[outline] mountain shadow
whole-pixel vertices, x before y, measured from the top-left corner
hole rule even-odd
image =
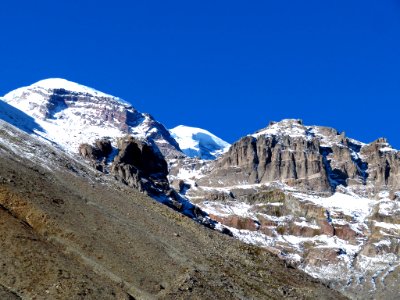
[[[10,105],[4,101],[0,99],[0,119],[14,126],[27,133],[31,133],[35,131],[45,132],[44,130],[33,118],[22,111]]]

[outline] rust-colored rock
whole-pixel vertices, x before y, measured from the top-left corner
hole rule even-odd
[[[224,225],[238,229],[242,229],[249,230],[253,231],[258,230],[259,226],[253,219],[236,216],[235,215],[229,216],[219,216],[211,214],[208,216],[214,220],[219,222]]]

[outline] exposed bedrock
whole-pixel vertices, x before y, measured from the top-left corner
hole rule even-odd
[[[375,196],[379,191],[386,190],[393,192],[400,190],[400,152],[392,149],[385,139],[379,139],[369,144],[364,144],[351,139],[331,128],[315,126],[304,126],[299,120],[286,120],[279,123],[272,123],[274,130],[279,125],[278,133],[267,133],[272,130],[270,126],[264,130],[267,134],[261,131],[251,136],[245,136],[231,146],[230,150],[219,159],[205,176],[198,180],[199,184],[205,186],[223,187],[236,185],[266,183],[278,181],[297,189],[325,194],[333,193],[339,185],[351,187],[356,193],[365,196]],[[297,130],[293,135],[293,127]],[[291,130],[291,134],[284,131]]]
[[[322,156],[319,149],[319,141],[316,139],[310,141],[299,138],[283,137],[281,138],[265,136],[261,136],[257,138],[251,136],[247,136],[236,142],[217,164],[210,176],[199,181],[205,185],[218,183],[219,186],[246,183],[251,184],[278,181],[284,182],[290,186],[297,186],[321,192],[330,191],[330,188]]]

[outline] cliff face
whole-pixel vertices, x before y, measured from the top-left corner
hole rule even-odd
[[[216,162],[212,172],[198,182],[205,185],[222,186],[230,186],[240,184],[259,184],[275,182],[280,182],[300,190],[323,193],[333,193],[339,185],[350,187],[361,195],[375,194],[383,190],[395,191],[400,189],[399,173],[400,161],[400,156],[399,152],[391,148],[385,139],[380,139],[370,144],[364,144],[351,139],[331,128],[315,126],[304,126],[300,120],[285,120],[278,123],[274,123],[265,129],[245,137],[234,143],[226,154]]]
[[[381,138],[372,143],[361,148],[361,154],[365,157],[367,181],[368,184],[375,186],[375,191],[381,188],[386,187],[393,191],[400,190],[400,152],[391,148],[385,139]]]
[[[216,220],[229,227],[233,235],[246,242],[266,247],[275,252],[288,263],[324,281],[351,298],[377,298],[394,299],[399,297],[400,250],[400,182],[399,178],[400,152],[391,148],[384,138],[369,144],[365,144],[352,139],[332,128],[317,126],[305,126],[300,120],[282,120],[239,140],[219,159],[213,162],[200,164],[189,160],[173,162],[171,166],[170,180],[185,188],[181,189],[186,196]]]
[[[329,184],[326,171],[324,165],[324,159],[319,150],[319,140],[306,140],[299,138],[281,137],[283,138],[263,136],[258,137],[248,136],[233,144],[229,151],[222,158],[215,167],[216,171],[211,176],[212,180],[218,181],[221,185],[233,185],[245,182],[249,184],[265,183],[269,182],[278,181],[284,182],[290,186],[295,186],[315,191],[324,192],[329,191]]]

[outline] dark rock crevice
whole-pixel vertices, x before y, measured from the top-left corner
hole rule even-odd
[[[45,118],[54,119],[56,114],[69,107],[68,103],[72,103],[78,101],[79,97],[75,94],[71,92],[64,89],[55,89],[52,94],[51,94],[45,107],[47,111],[43,111]]]
[[[389,162],[386,159],[385,164],[385,168],[384,172],[385,176],[384,174],[385,185],[387,185],[389,180],[391,167],[390,166]]]
[[[351,158],[357,169],[357,173],[360,177],[363,185],[366,185],[368,177],[368,162],[361,160],[358,156],[357,158],[353,155],[351,155]],[[351,151],[359,156],[362,146],[357,144],[355,144],[349,140],[347,140],[347,145]]]
[[[140,141],[128,136],[128,137],[118,139],[119,154],[115,157],[111,167],[111,173],[119,180],[130,186],[138,189],[143,192],[144,190],[151,195],[156,196],[167,193],[170,188],[167,177],[168,173],[168,165],[161,153],[150,144],[145,142]]]

